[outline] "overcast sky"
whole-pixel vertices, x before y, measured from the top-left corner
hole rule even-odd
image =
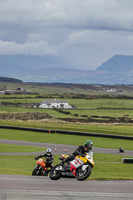
[[[81,69],[94,70],[104,62],[116,54],[129,55],[133,55],[133,0],[0,0],[0,54],[20,54],[43,55],[50,55],[62,57],[72,64],[73,68]]]

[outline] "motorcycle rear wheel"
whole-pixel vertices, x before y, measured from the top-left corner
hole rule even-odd
[[[77,173],[76,174],[76,178],[78,181],[82,181],[86,179],[90,176],[91,172],[92,171],[90,167],[88,166],[85,170],[84,172],[82,169],[82,167],[78,169]]]
[[[51,180],[57,180],[61,178],[61,172],[58,170],[55,169],[58,168],[62,165],[59,164],[55,166],[50,170],[50,172],[49,176]]]

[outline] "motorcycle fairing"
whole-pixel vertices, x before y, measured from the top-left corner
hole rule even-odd
[[[84,171],[88,166],[89,165],[82,165],[82,170]]]
[[[83,164],[84,163],[80,160],[82,159],[76,158],[74,160],[69,163],[71,164],[76,168],[77,168]]]
[[[70,162],[70,167],[71,165],[70,169],[74,175],[75,177],[76,175],[76,169],[82,165],[83,165],[83,163],[79,158],[75,158],[74,160]]]
[[[75,177],[76,175],[76,168],[71,162],[70,165],[71,166],[70,169],[74,175]]]
[[[44,159],[39,159],[38,161],[37,159],[37,164],[42,166],[42,168],[45,168],[46,167],[46,163],[42,160]]]

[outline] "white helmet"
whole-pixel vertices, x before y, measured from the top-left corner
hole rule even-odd
[[[49,147],[46,152],[47,154],[51,154],[51,149]]]

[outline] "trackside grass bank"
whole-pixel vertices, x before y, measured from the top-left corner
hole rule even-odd
[[[36,152],[41,151],[39,152],[44,151],[46,150],[46,148],[36,147],[28,146],[16,145],[4,144],[0,143],[0,153],[19,153],[24,152],[22,153],[29,152]]]
[[[60,130],[84,132],[98,133],[116,135],[133,136],[133,128],[132,123],[126,123],[128,124],[122,123],[124,124],[110,123],[79,123],[65,122],[54,120],[56,121],[51,121],[47,119],[48,120],[39,121],[35,120],[29,121],[19,121],[13,120],[15,121],[7,120],[0,120],[0,125],[12,126],[19,127],[38,128],[53,130]]]
[[[29,141],[37,142],[50,143],[64,144],[75,145],[79,145],[84,144],[85,141],[89,139],[93,141],[94,145],[94,147],[109,148],[114,149],[118,149],[120,145],[121,146],[126,150],[133,150],[133,140],[126,140],[120,139],[106,138],[82,136],[68,135],[61,134],[55,133],[54,134],[50,133],[37,132],[27,131],[16,130],[4,129],[0,129],[0,139],[14,140]]]

